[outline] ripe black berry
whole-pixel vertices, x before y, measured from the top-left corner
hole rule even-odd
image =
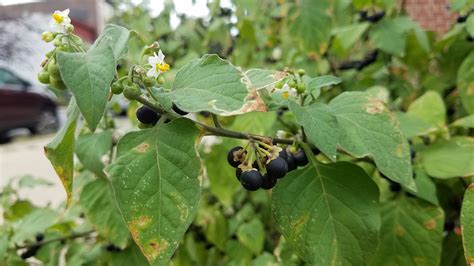
[[[412,161],[415,157],[416,155],[416,151],[412,148],[414,147],[410,147],[410,153],[411,159]]]
[[[44,239],[44,234],[40,233],[38,233],[35,237],[36,241],[39,242],[43,241]]]
[[[232,167],[236,167],[241,164],[241,161],[235,159],[239,159],[238,153],[237,155],[236,152],[243,150],[243,147],[239,146],[237,146],[229,150],[227,157],[228,164],[229,163]]]
[[[173,103],[172,108],[173,111],[180,115],[186,115],[189,113],[187,112],[182,110],[177,106]]]
[[[282,159],[287,160],[288,156],[288,154],[286,150],[284,148],[283,150],[279,152],[279,157],[284,158]]]
[[[293,156],[298,167],[299,166],[303,166],[307,164],[308,164],[308,159],[306,155],[303,150],[298,150]]]
[[[136,112],[136,116],[139,121],[144,124],[154,124],[159,120],[160,116],[154,111],[146,106],[141,106],[143,107],[138,108]]]
[[[237,167],[236,170],[235,174],[237,179],[240,181],[242,173],[242,169]]]
[[[244,188],[250,191],[254,191],[260,188],[263,182],[263,178],[259,171],[255,170],[249,170],[251,171],[246,171],[242,173],[241,178],[241,183]]]
[[[287,154],[287,159],[286,159],[288,166],[288,172],[297,169],[297,166],[294,156],[290,153]]]
[[[266,165],[266,169],[269,176],[278,179],[284,177],[288,171],[288,166],[287,161],[280,157],[276,157],[278,158],[272,160]]]
[[[277,181],[277,179],[272,177],[267,174],[266,174],[261,178],[263,178],[263,182],[262,183],[261,188],[266,189],[271,189],[276,185]]]

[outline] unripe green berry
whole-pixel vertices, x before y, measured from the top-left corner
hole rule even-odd
[[[38,81],[43,84],[49,84],[50,82],[50,75],[46,70],[42,70],[38,75]]]
[[[294,88],[296,86],[296,82],[294,80],[290,80],[288,83],[289,87]]]
[[[69,24],[65,26],[65,32],[68,33],[72,33],[74,30],[74,26],[71,24]]]
[[[300,92],[300,94],[305,92],[306,88],[305,84],[301,83],[299,83],[296,85],[296,89],[299,94]]]
[[[131,84],[125,84],[123,93],[126,98],[130,100],[135,100],[141,95],[141,91],[138,85],[133,83]]]
[[[50,76],[50,86],[58,90],[66,90],[67,88],[63,81],[61,79],[57,79],[52,76]]]
[[[48,63],[47,70],[51,76],[55,78],[56,79],[60,80],[61,78],[60,71],[59,67],[54,60],[53,60]]]
[[[165,82],[165,78],[161,75],[157,78],[157,82],[160,84],[164,84]]]
[[[57,38],[56,38],[53,43],[54,46],[57,47],[62,46],[63,44],[61,37]]]
[[[299,69],[298,68],[297,73],[301,76],[305,75],[305,70],[303,69]]]
[[[112,84],[111,89],[112,93],[117,95],[122,93],[124,89],[122,84],[121,83],[117,81]]]
[[[46,31],[42,33],[41,38],[42,40],[46,42],[50,42],[54,40],[54,36],[52,32],[48,31]]]
[[[51,58],[53,56],[54,52],[54,50],[50,50],[52,51],[49,51],[45,54],[47,58]]]
[[[156,83],[156,79],[153,77],[145,77],[143,80],[144,85],[147,87],[151,87],[155,85]]]
[[[275,85],[275,88],[280,89],[284,86],[285,82],[284,84],[284,81],[280,81],[282,80],[278,81]]]

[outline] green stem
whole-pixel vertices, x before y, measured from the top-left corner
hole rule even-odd
[[[201,122],[193,120],[193,122],[206,132],[206,135],[211,135],[225,137],[240,139],[255,140],[262,142],[271,140],[275,143],[284,144],[293,144],[294,140],[290,139],[270,138],[270,137],[253,134],[242,132],[234,131],[223,128],[214,127]],[[167,112],[161,107],[151,102],[144,97],[140,96],[135,100],[150,108],[156,112],[164,115],[172,119],[175,119],[181,117],[180,115],[171,112]]]
[[[65,240],[78,238],[87,236],[95,232],[95,230],[91,230],[85,232],[72,234],[70,235],[61,237],[53,238],[46,240],[20,246],[16,246],[16,249],[28,249],[34,247],[42,246],[53,242]]]
[[[219,128],[223,128],[222,127],[218,119],[218,116],[215,114],[211,114],[212,119],[215,126],[215,127]]]

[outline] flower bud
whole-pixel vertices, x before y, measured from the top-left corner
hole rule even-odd
[[[138,85],[134,83],[130,83],[132,84],[124,84],[124,89],[123,94],[127,99],[131,100],[135,100],[141,95],[141,91]]]
[[[46,42],[50,42],[54,40],[54,36],[52,32],[48,31],[46,31],[42,33],[41,38],[42,40]]]
[[[65,27],[65,32],[68,33],[72,33],[74,30],[74,26],[71,24],[67,24]]]
[[[161,75],[157,78],[157,82],[160,84],[164,84],[165,82],[165,78]]]

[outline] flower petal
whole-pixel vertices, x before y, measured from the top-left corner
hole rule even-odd
[[[155,68],[152,68],[148,70],[146,75],[149,77],[154,77],[154,78],[158,77],[158,74]]]
[[[160,63],[164,62],[164,57],[165,59],[164,53],[163,55],[162,50],[159,50],[158,57],[159,63]]]

